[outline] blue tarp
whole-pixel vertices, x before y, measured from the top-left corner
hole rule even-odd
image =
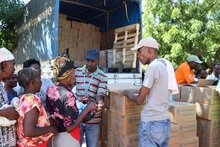
[[[68,15],[68,19],[88,23],[90,23],[99,27],[101,31],[105,31],[124,26],[136,23],[140,23],[141,21],[141,1],[139,0],[80,0],[76,1],[72,0],[61,0],[60,3],[60,13]]]

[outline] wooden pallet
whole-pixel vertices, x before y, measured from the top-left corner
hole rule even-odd
[[[140,25],[138,24],[135,24],[120,28],[114,30],[115,38],[113,48],[113,64],[118,64],[120,63],[126,66],[127,68],[127,65],[131,65],[130,69],[131,68],[136,68],[136,62],[137,54],[130,49],[136,45],[137,45],[139,37]]]

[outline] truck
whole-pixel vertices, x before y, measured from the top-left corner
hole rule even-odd
[[[18,66],[22,64],[26,59],[34,58],[40,61],[42,66],[42,70],[45,75],[49,77],[52,75],[50,69],[53,59],[59,55],[64,55],[74,61],[77,68],[84,65],[85,61],[84,57],[87,49],[92,48],[100,49],[100,61],[99,65],[107,74],[109,84],[116,83],[132,83],[136,85],[140,85],[142,81],[142,72],[140,64],[136,59],[137,55],[136,53],[131,51],[130,48],[137,44],[141,37],[142,25],[142,4],[141,0],[31,0],[24,8],[23,14],[16,27],[16,29],[18,36],[18,44],[14,52]]]

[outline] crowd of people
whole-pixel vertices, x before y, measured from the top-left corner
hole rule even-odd
[[[100,121],[100,113],[104,105],[104,98],[106,97],[107,85],[107,76],[102,70],[98,68],[99,51],[95,49],[89,49],[85,57],[86,65],[81,68],[74,69],[74,62],[65,57],[58,56],[54,61],[53,69],[56,80],[55,84],[49,79],[41,78],[41,63],[35,59],[29,59],[23,63],[23,68],[15,75],[15,59],[12,53],[5,48],[0,48],[0,121],[0,146],[5,147],[46,147],[48,146],[59,147],[63,146],[68,147],[79,147],[82,145],[84,132],[86,132],[87,147],[97,147],[98,145]],[[73,93],[72,91],[74,84],[76,88],[76,93]]]
[[[53,71],[56,78],[55,82],[41,77],[41,63],[35,59],[29,59],[23,63],[23,68],[15,75],[15,59],[12,53],[5,48],[0,48],[0,142],[0,146],[5,147],[44,147],[48,146],[59,147],[63,146],[68,147],[81,147],[85,134],[87,147],[98,147],[98,141],[100,133],[101,111],[104,106],[104,101],[107,91],[107,76],[98,66],[99,59],[100,55],[98,49],[88,49],[85,58],[86,62],[85,66],[74,69],[74,62],[67,58],[59,56],[54,59],[53,66]],[[139,147],[154,146],[167,147],[169,142],[171,122],[170,124],[168,109],[169,97],[173,94],[178,93],[178,84],[187,84],[196,83],[201,78],[214,80],[217,86],[216,90],[220,93],[220,64],[214,64],[212,72],[203,69],[199,69],[198,64],[204,63],[195,55],[190,55],[184,63],[183,63],[175,70],[169,61],[158,56],[159,48],[159,44],[153,37],[148,37],[142,39],[132,50],[137,53],[137,57],[141,63],[148,66],[144,78],[142,86],[137,94],[127,90],[123,91],[124,95],[134,102],[140,104],[145,104],[141,113],[141,118],[139,126]]]

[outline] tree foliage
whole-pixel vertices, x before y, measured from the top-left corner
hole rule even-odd
[[[1,0],[0,3],[0,46],[3,47],[3,46],[11,50],[15,49],[15,48],[17,44],[17,34],[15,30],[15,27],[16,23],[21,15],[22,11],[22,6],[23,8],[24,4],[18,0]]]
[[[144,11],[143,18],[143,36],[152,36],[157,39],[160,44],[160,56],[165,57],[173,63],[175,67],[185,60],[189,54],[193,54],[197,55],[205,62],[209,65],[213,62],[220,62],[220,57],[219,59],[220,51],[220,0],[145,0],[143,11]]]

